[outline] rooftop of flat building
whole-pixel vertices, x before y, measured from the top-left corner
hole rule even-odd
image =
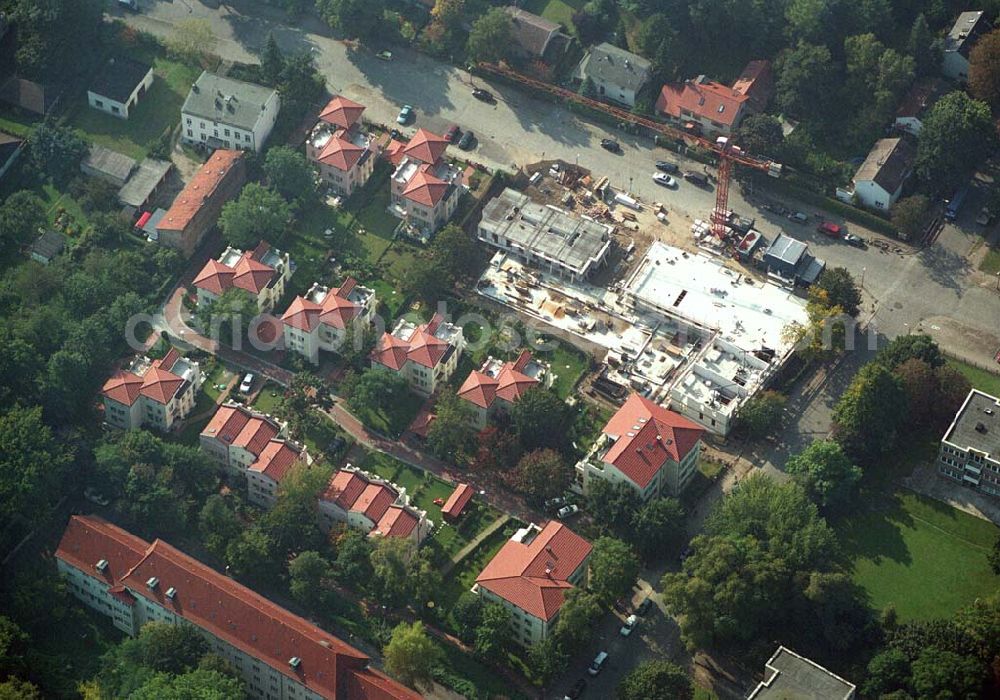
[[[944,440],[963,449],[971,449],[984,453],[994,459],[1000,460],[1000,399],[975,389],[972,389],[966,399],[944,437]]]

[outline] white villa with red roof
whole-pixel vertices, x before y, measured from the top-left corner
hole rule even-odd
[[[575,587],[585,583],[589,557],[592,549],[591,544],[558,521],[551,521],[543,528],[533,524],[517,531],[478,575],[472,591],[489,601],[498,602],[510,611],[514,640],[527,647],[548,637],[556,623],[567,592]]]
[[[406,490],[348,465],[333,475],[326,489],[319,499],[319,523],[324,530],[329,530],[336,522],[345,523],[349,527],[363,531],[371,537],[376,536],[393,537],[409,539],[415,544],[420,544],[433,528],[433,522],[427,519],[424,511],[411,507]]]
[[[418,700],[421,696],[371,667],[369,656],[161,540],[148,542],[96,516],[71,516],[55,554],[57,568],[71,594],[85,605],[110,618],[115,627],[134,637],[145,623],[190,624],[204,636],[211,649],[229,663],[244,680],[247,697],[262,700],[281,698],[289,700]]]
[[[529,389],[536,386],[550,386],[553,378],[546,365],[534,360],[529,351],[522,351],[514,362],[503,362],[490,356],[479,370],[473,370],[457,392],[458,397],[468,402],[472,408],[472,425],[478,429],[485,428],[489,420],[499,412],[509,414],[514,403]]]
[[[315,283],[304,296],[297,296],[282,316],[285,349],[304,355],[312,364],[319,364],[319,351],[338,352],[347,336],[347,331],[352,323],[366,326],[372,323],[377,303],[374,291],[358,284],[354,278],[348,277],[339,288],[330,288]]]
[[[391,197],[390,212],[402,219],[410,226],[410,234],[425,241],[448,221],[455,210],[464,188],[463,170],[443,158],[448,142],[445,138],[420,128],[396,157],[399,162],[391,178]]]
[[[319,114],[319,120],[312,130],[306,142],[306,157],[318,166],[322,180],[338,193],[346,197],[365,184],[373,173],[378,151],[375,139],[361,128],[360,119],[365,107],[341,96],[332,99]]]
[[[295,270],[288,254],[270,246],[266,241],[261,241],[254,250],[245,252],[231,247],[227,248],[218,259],[208,261],[193,281],[197,294],[197,302],[199,306],[212,303],[230,288],[242,289],[255,298],[259,312],[269,312],[284,293],[286,283]]]
[[[166,432],[172,429],[175,424],[187,416],[195,406],[197,394],[203,379],[198,363],[188,360],[171,348],[163,358],[152,360],[145,356],[135,357],[127,369],[118,370],[104,384],[101,393],[104,404],[106,423],[119,429],[130,430],[146,426]]]
[[[704,428],[682,416],[634,392],[608,422],[588,455],[576,464],[576,488],[586,493],[593,479],[601,479],[615,484],[625,483],[634,489],[643,501],[663,495],[677,496],[681,493],[696,470]]]
[[[371,356],[373,369],[382,368],[398,373],[407,379],[413,391],[424,396],[429,396],[451,377],[456,368],[465,343],[462,329],[445,321],[440,314],[435,314],[429,323],[418,326],[402,318],[391,333],[385,333],[378,342]]]
[[[231,473],[246,476],[249,500],[266,509],[274,504],[281,481],[296,463],[311,464],[313,460],[305,447],[287,438],[287,426],[264,414],[255,411],[235,402],[228,402],[219,408],[200,435],[200,447]]]

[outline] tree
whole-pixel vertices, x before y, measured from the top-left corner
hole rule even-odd
[[[444,271],[437,267],[430,258],[426,255],[421,257],[420,262],[407,268],[404,273],[401,281],[403,288],[407,295],[413,296],[427,303],[431,308],[444,298],[453,285],[453,280]]]
[[[202,669],[196,669],[179,675],[157,673],[127,696],[132,700],[241,700],[248,695],[241,679],[214,671]]]
[[[950,192],[963,183],[972,169],[991,151],[997,139],[989,107],[986,103],[972,99],[963,92],[955,91],[944,96],[932,106],[923,120],[914,168],[923,183],[931,192],[940,193]]]
[[[673,498],[655,498],[642,505],[632,518],[630,539],[646,562],[662,561],[677,551],[685,535],[685,524],[684,511],[679,501]]]
[[[24,669],[26,652],[29,652],[29,636],[13,621],[8,617],[0,615],[0,678],[13,674],[21,673]]]
[[[410,563],[416,556],[416,548],[408,539],[383,537],[377,540],[370,556],[373,574],[372,585],[379,601],[386,605],[401,606],[410,601],[411,582],[408,578]]]
[[[456,280],[467,280],[476,277],[480,270],[481,254],[479,246],[460,227],[453,223],[449,223],[436,234],[430,245],[430,257],[440,269],[449,277]]]
[[[865,365],[836,404],[833,415],[835,439],[839,442],[850,457],[864,464],[870,464],[894,449],[901,430],[906,421],[906,397],[899,379],[883,365],[876,362]]]
[[[780,427],[787,402],[787,396],[773,390],[767,390],[753,395],[739,407],[736,418],[737,430],[751,439],[757,440],[769,437]]]
[[[455,622],[459,638],[466,642],[474,642],[476,631],[483,619],[483,615],[486,604],[482,597],[470,591],[464,591],[452,607],[451,614]]]
[[[623,541],[611,537],[603,536],[594,541],[589,563],[590,571],[589,587],[603,601],[608,604],[629,594],[636,582],[641,567],[638,558],[632,547]]]
[[[529,451],[541,448],[550,448],[561,451],[566,448],[566,426],[571,423],[567,405],[554,393],[537,386],[527,390],[514,405],[511,414],[512,424],[524,450]]]
[[[43,696],[37,686],[28,681],[13,676],[9,676],[2,682],[0,682],[0,700],[42,700]]]
[[[935,648],[927,648],[912,662],[912,686],[919,698],[954,698],[958,700],[975,700],[981,696],[986,676],[984,666],[978,659],[965,657],[954,652]]]
[[[50,121],[45,121],[35,126],[27,138],[26,159],[41,176],[49,179],[58,186],[63,187],[79,172],[79,166],[88,151],[88,146],[78,134],[73,130]]]
[[[469,35],[467,48],[470,59],[477,62],[496,62],[507,58],[511,47],[511,17],[502,7],[493,7],[477,19],[473,24]]]
[[[1000,575],[1000,536],[994,543],[993,547],[987,556],[988,561],[992,570],[995,574]]]
[[[176,625],[163,622],[151,622],[144,624],[137,638],[125,640],[118,650],[122,661],[146,667],[156,672],[179,674],[194,668],[202,657],[209,651],[208,643],[195,627],[188,625]]]
[[[0,242],[12,247],[23,245],[34,239],[47,221],[45,208],[43,203],[37,195],[30,191],[22,190],[9,195],[0,207]]]
[[[273,567],[280,571],[293,553],[310,549],[317,549],[322,546],[323,537],[316,520],[316,500],[327,486],[332,475],[332,468],[320,462],[309,465],[302,461],[294,462],[285,474],[279,486],[276,500],[266,514],[257,521],[273,544]]]
[[[890,217],[893,225],[910,239],[918,239],[923,232],[928,219],[929,201],[925,195],[917,194],[899,199],[890,209]]]
[[[617,689],[617,699],[622,700],[691,700],[694,693],[691,680],[683,668],[673,663],[665,660],[654,660],[641,663],[630,671],[620,682]]]
[[[288,420],[292,436],[300,440],[309,432],[319,426],[322,419],[313,406],[317,396],[322,389],[322,385],[318,377],[309,371],[296,373],[293,377],[280,401],[281,415]]]
[[[286,146],[274,146],[267,151],[263,168],[269,186],[280,194],[289,202],[307,200],[316,193],[315,173],[303,153]]]
[[[815,440],[802,452],[793,456],[787,461],[785,468],[803,487],[815,503],[824,509],[842,505],[850,495],[862,474],[860,469],[852,463],[838,443],[827,440]]]
[[[755,113],[750,115],[740,123],[735,136],[735,141],[747,152],[757,156],[767,156],[776,157],[781,155],[784,144],[784,135],[780,121],[774,116],[762,113]]]
[[[266,82],[270,85],[275,86],[279,80],[285,64],[284,57],[280,49],[274,36],[273,32],[269,32],[266,44],[260,58],[261,66],[261,72]]]
[[[600,524],[605,530],[622,535],[627,532],[640,506],[640,502],[637,494],[629,485],[621,482],[614,484],[602,479],[593,481],[589,487],[587,495],[587,508],[596,523]]]
[[[908,683],[911,673],[909,661],[901,651],[894,649],[884,649],[874,656],[869,663],[867,669],[867,675],[863,688],[865,697],[884,697],[887,693],[904,688]]]
[[[830,573],[814,571],[809,576],[808,584],[803,592],[803,601],[807,609],[799,618],[804,621],[814,620],[815,624],[804,623],[812,630],[817,630],[829,649],[842,653],[862,642],[867,634],[876,628],[872,609],[868,606],[865,592],[848,575],[837,572]]]
[[[818,287],[827,292],[829,305],[842,308],[851,317],[857,316],[861,302],[861,291],[851,274],[843,267],[825,268],[817,282]]]
[[[790,38],[809,41],[820,41],[830,25],[835,4],[829,0],[790,0],[785,11],[785,18],[788,23],[787,32]]]
[[[663,79],[669,79],[674,77],[679,67],[676,54],[677,40],[676,33],[668,18],[663,13],[655,13],[644,20],[640,25],[635,39],[637,51],[652,62],[656,73]]]
[[[219,297],[209,304],[203,304],[197,309],[196,318],[207,336],[234,346],[248,337],[252,322],[258,313],[257,299],[246,290],[234,286],[225,290]]]
[[[296,601],[310,610],[316,610],[324,598],[326,581],[332,577],[332,568],[327,560],[318,552],[309,550],[302,552],[289,562],[288,567],[290,593]]]
[[[217,42],[215,34],[208,20],[197,18],[188,18],[177,23],[173,32],[166,42],[168,49],[176,56],[191,64],[198,64],[205,57],[213,51]]]
[[[275,244],[280,244],[292,219],[291,209],[288,204],[278,192],[256,183],[249,183],[242,191],[238,199],[227,202],[223,207],[219,220],[219,226],[227,243],[233,247],[245,250],[254,249],[263,239]]]
[[[527,650],[527,664],[538,684],[545,687],[559,674],[565,671],[569,656],[555,636],[551,635],[533,644]]]
[[[420,621],[411,624],[401,623],[394,628],[390,641],[383,650],[385,665],[388,672],[407,685],[416,688],[424,687],[429,688],[433,685],[432,669],[443,659],[443,653],[439,646],[430,639]]]
[[[537,449],[522,456],[512,474],[510,480],[513,487],[526,495],[529,501],[537,504],[563,494],[569,486],[573,479],[572,469],[566,465],[560,454],[551,449]]]
[[[317,8],[322,18],[331,26],[339,29],[351,38],[369,39],[375,36],[382,24],[385,7],[385,0],[317,0]]]
[[[945,358],[942,354],[939,347],[931,337],[925,334],[906,334],[895,338],[877,353],[875,360],[889,369],[894,370],[907,360],[915,358],[923,361],[933,368],[945,365]]]
[[[60,498],[66,485],[65,480],[73,460],[73,450],[55,437],[42,419],[42,410],[38,407],[29,408],[15,406],[0,415],[0,470],[0,515],[6,521],[33,515],[40,516],[46,513]]]
[[[216,557],[223,558],[230,543],[238,539],[244,526],[235,513],[230,507],[223,496],[219,494],[211,494],[200,511],[199,520],[199,530],[206,548]]]
[[[513,635],[511,627],[511,613],[500,603],[487,603],[482,611],[481,620],[475,631],[475,650],[483,659],[492,659],[501,658],[513,641]]]
[[[989,104],[994,111],[1000,110],[1000,30],[995,30],[976,40],[969,57],[968,87],[973,96]]]
[[[778,106],[792,115],[804,118],[822,119],[830,104],[831,97],[835,92],[836,78],[833,59],[828,48],[800,41],[795,47],[787,50],[779,57],[776,67],[776,98]]]
[[[350,405],[361,412],[369,411],[375,413],[386,411],[396,404],[401,396],[405,396],[409,391],[409,386],[405,378],[397,373],[381,368],[367,370],[356,375],[346,383],[345,390]]]
[[[940,44],[936,42],[925,16],[921,13],[917,15],[911,28],[907,46],[908,53],[914,58],[916,76],[922,76],[930,75],[938,70],[941,63],[941,57]]]
[[[336,549],[337,553],[334,570],[337,580],[343,584],[353,588],[362,588],[371,581],[373,575],[371,561],[372,546],[368,538],[357,530],[348,529],[339,540]]]
[[[234,575],[256,581],[269,581],[274,578],[275,573],[270,566],[262,566],[262,562],[273,562],[275,550],[274,544],[268,534],[259,527],[252,527],[243,531],[239,538],[230,542],[226,551],[226,562]]]
[[[465,0],[436,0],[431,11],[432,18],[442,26],[446,32],[452,33],[460,30],[462,22],[464,18],[465,6]]]
[[[435,405],[435,418],[428,431],[427,442],[430,449],[439,458],[449,460],[456,464],[464,464],[475,447],[475,434],[471,427],[472,409],[466,401],[458,398],[454,392],[444,390]]]
[[[8,0],[3,5],[17,31],[16,51],[14,55],[18,76],[46,83],[71,83],[73,79],[85,74],[93,67],[94,59],[91,49],[102,42],[99,32],[102,22],[102,3],[97,0],[51,0],[41,3],[30,0]]]
[[[582,650],[590,641],[594,633],[596,624],[604,612],[601,602],[596,594],[577,588],[573,588],[566,593],[563,605],[554,629],[554,633],[561,647],[570,655],[574,654]]]
[[[920,358],[910,358],[895,368],[894,373],[899,379],[907,398],[908,413],[910,425],[916,430],[937,432],[945,429],[955,415],[967,396],[971,386],[967,378],[956,370],[946,365],[934,369]]]

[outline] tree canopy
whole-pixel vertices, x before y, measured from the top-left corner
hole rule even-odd
[[[315,174],[311,166],[302,153],[287,146],[276,146],[269,149],[266,154],[263,169],[269,186],[280,194],[288,201],[307,200],[316,192]]]
[[[931,107],[922,123],[914,170],[930,191],[949,194],[967,179],[969,173],[993,147],[997,139],[995,129],[989,107],[986,103],[970,98],[964,92],[956,91],[944,96]]]
[[[473,24],[469,34],[467,51],[472,60],[483,62],[495,62],[507,57],[511,49],[511,16],[501,7],[493,7],[478,18]]]
[[[818,441],[812,442],[804,451],[791,457],[786,463],[785,470],[800,483],[815,503],[823,508],[830,508],[844,504],[862,475],[861,469],[852,463],[838,443],[826,440]]]
[[[893,449],[907,419],[907,399],[899,378],[883,365],[876,362],[864,366],[838,401],[834,410],[834,436],[850,457],[864,464],[869,464]]]
[[[617,700],[692,700],[694,692],[692,683],[685,670],[670,661],[662,660],[644,661],[631,670],[621,681],[617,689]]]
[[[636,582],[640,569],[639,560],[633,548],[623,541],[611,537],[603,536],[594,541],[589,564],[590,570],[589,587],[602,601],[608,604],[629,594]]]
[[[432,670],[443,657],[443,653],[439,646],[429,637],[422,623],[418,621],[411,624],[403,622],[395,627],[390,640],[383,651],[386,669],[395,677],[405,684],[415,688],[430,687],[433,681]]]
[[[218,224],[228,245],[244,250],[251,250],[264,240],[276,245],[280,244],[292,220],[291,209],[283,197],[274,190],[256,183],[251,183],[245,186],[238,199],[227,202],[223,207]]]
[[[525,453],[518,462],[509,479],[511,485],[526,496],[530,502],[539,504],[547,499],[562,495],[573,480],[573,471],[560,454],[552,449],[544,448]]]

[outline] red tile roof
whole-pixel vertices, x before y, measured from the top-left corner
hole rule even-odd
[[[232,286],[232,281],[235,274],[235,270],[220,262],[214,259],[210,259],[192,282],[196,288],[204,289],[216,295],[220,295],[227,289]]]
[[[302,330],[311,331],[315,328],[318,322],[322,307],[320,305],[310,301],[300,296],[296,296],[282,316],[282,321],[285,325]]]
[[[511,540],[506,543],[477,577],[476,582],[479,586],[508,601],[533,616],[546,621],[551,619],[563,604],[565,592],[574,587],[567,580],[587,560],[592,548],[588,542],[559,522],[551,521],[527,544]]]
[[[742,110],[744,104],[749,99],[748,95],[737,93],[734,89],[720,83],[710,81],[699,83],[687,81],[682,84],[667,84],[663,86],[656,104],[656,111],[680,119],[684,118],[682,110],[689,112],[697,116],[723,125],[732,126]]]
[[[358,471],[343,469],[333,475],[321,499],[336,504],[343,510],[362,514],[375,525],[374,531],[388,537],[409,536],[419,519],[415,514],[394,504],[399,496],[397,491],[385,483],[372,481]]]
[[[391,505],[386,511],[370,534],[377,534],[387,537],[407,537],[412,533],[419,523],[419,518],[409,510],[401,506]]]
[[[358,498],[351,507],[352,511],[364,514],[372,522],[377,523],[396,499],[397,493],[385,484],[369,482],[365,487]]]
[[[756,110],[763,110],[773,95],[774,89],[773,73],[771,63],[766,60],[752,60],[746,65],[741,74],[733,84],[733,90],[750,98],[751,106]]]
[[[160,367],[157,360],[153,364],[143,376],[140,391],[142,395],[164,405],[168,404],[185,382],[182,378]]]
[[[443,198],[449,186],[448,183],[422,169],[413,175],[402,191],[402,196],[424,206],[433,207]]]
[[[373,360],[391,369],[398,371],[408,360],[429,368],[434,368],[446,354],[449,346],[448,342],[438,338],[434,334],[444,319],[440,314],[435,314],[427,324],[417,327],[408,340],[403,340],[389,333],[384,333],[371,356]]]
[[[232,282],[235,287],[244,289],[256,295],[266,288],[276,274],[275,269],[259,261],[252,258],[250,254],[244,253],[242,257],[238,260],[234,269],[236,273]]]
[[[457,396],[472,403],[481,408],[487,408],[491,406],[496,396],[498,381],[481,371],[473,370],[457,391]]]
[[[350,698],[369,698],[373,700],[416,700],[421,696],[368,667],[369,659],[364,653],[160,540],[150,544],[93,516],[73,516],[57,551],[57,557],[89,573],[100,558],[108,560],[108,571],[116,571],[108,582],[110,589],[125,591],[144,597],[300,683],[321,697],[331,700],[344,697],[345,687]],[[295,669],[288,663],[293,656],[301,660]],[[152,589],[146,584],[154,576],[159,581]],[[171,599],[165,595],[170,587],[175,593]]]
[[[425,403],[421,407],[416,416],[408,427],[407,430],[422,438],[428,437],[431,424],[436,420],[436,414],[433,413],[430,407]]]
[[[391,138],[383,153],[386,159],[394,166],[398,166],[402,161],[404,157],[404,152],[406,148],[406,144],[404,142]]]
[[[250,465],[249,470],[261,473],[267,476],[276,483],[280,483],[284,477],[301,456],[301,450],[287,441],[278,439],[271,439],[261,451],[254,463]]]
[[[448,342],[435,336],[424,327],[417,329],[409,340],[409,346],[408,359],[428,368],[434,368],[444,356],[449,346]]]
[[[372,359],[376,362],[390,369],[398,371],[403,367],[408,357],[409,343],[388,333],[384,333],[372,354]]]
[[[207,200],[211,198],[229,171],[243,155],[243,151],[217,149],[176,198],[156,228],[162,230],[181,231],[186,228]]]
[[[119,403],[130,406],[135,402],[140,394],[140,389],[143,384],[143,378],[124,370],[117,370],[105,383],[102,388],[102,395]]]
[[[461,513],[469,502],[474,494],[474,490],[469,484],[459,483],[447,500],[442,508],[442,515],[451,518],[457,518]]]
[[[602,432],[616,440],[604,457],[605,462],[613,465],[641,488],[645,488],[667,461],[680,462],[698,443],[705,431],[702,427],[678,414],[662,407],[634,392],[608,422]]]
[[[333,135],[316,158],[317,161],[345,172],[351,170],[364,153],[365,149],[343,138],[339,135]]]
[[[442,136],[437,135],[425,129],[420,128],[402,151],[405,156],[418,160],[426,164],[435,164],[444,153],[448,145],[448,141]]]
[[[266,241],[261,241],[253,251],[244,252],[232,268],[217,260],[209,260],[193,281],[195,287],[220,295],[226,290],[234,286],[248,291],[256,295],[268,286],[277,272],[274,268],[259,261],[271,247]]]
[[[527,390],[538,384],[538,380],[522,373],[531,359],[531,353],[524,350],[514,362],[507,362],[502,365],[495,379],[482,371],[472,371],[456,395],[482,408],[489,408],[497,397],[513,405]]]
[[[255,456],[259,456],[268,443],[280,433],[279,426],[273,421],[243,406],[232,404],[220,406],[200,436],[218,440],[227,446],[234,445],[245,449]]]
[[[337,96],[330,100],[320,113],[319,118],[323,121],[345,129],[349,128],[357,122],[366,107],[341,96]]]
[[[345,510],[349,510],[364,490],[368,483],[366,479],[356,471],[348,470],[339,470],[332,477],[321,499],[337,504]]]
[[[342,330],[346,329],[349,323],[361,313],[361,306],[349,300],[349,295],[358,283],[349,276],[339,288],[331,289],[320,305],[297,296],[282,317],[282,321],[289,326],[311,332],[320,322]]]

